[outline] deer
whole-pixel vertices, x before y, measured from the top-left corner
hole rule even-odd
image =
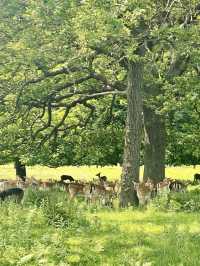
[[[134,184],[134,188],[136,191],[139,202],[140,207],[141,206],[144,206],[148,204],[152,196],[152,192],[153,192],[155,188],[152,182],[148,181],[149,182],[143,182],[139,183],[135,182],[132,184]]]
[[[5,191],[5,190],[13,188],[18,187],[19,183],[18,184],[18,180],[3,180],[5,181],[1,181],[0,184],[0,191]]]
[[[0,193],[0,200],[2,201],[6,201],[4,200],[12,198],[14,199],[16,203],[20,203],[23,198],[24,194],[24,193],[23,189],[19,188],[15,187],[17,188],[12,188],[5,190],[1,192]]]
[[[200,174],[199,173],[195,173],[197,174],[194,174],[194,181],[195,183],[199,183],[200,181]]]
[[[100,183],[106,182],[107,181],[107,177],[105,176],[101,176],[101,173],[99,173],[95,175],[98,177]]]
[[[158,183],[157,184],[156,189],[157,187],[157,194],[160,195],[168,195],[170,192],[170,182],[172,182],[168,179],[164,179],[164,180]]]
[[[91,187],[91,201],[94,203],[98,202],[103,205],[113,207],[113,199],[115,195],[115,193],[113,187],[105,187],[104,185],[100,184],[92,184]]]
[[[61,175],[60,179],[61,181],[66,183],[70,182],[74,182],[75,181],[73,177],[69,175]]]
[[[84,195],[84,183],[78,183],[70,182],[66,188],[66,189],[69,193],[69,197],[71,201],[77,194],[80,194]]]

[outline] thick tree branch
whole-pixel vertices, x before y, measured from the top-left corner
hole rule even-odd
[[[84,67],[63,67],[57,70],[51,71],[49,71],[45,72],[43,76],[30,80],[25,82],[25,86],[30,85],[28,84],[33,84],[38,83],[46,79],[47,78],[54,77],[58,75],[65,74],[70,74],[76,72],[82,71],[88,69]]]
[[[51,126],[52,118],[52,110],[51,103],[48,103],[47,109],[48,119],[47,123],[41,128],[40,128],[36,131],[32,137],[34,140],[40,132],[43,131]]]

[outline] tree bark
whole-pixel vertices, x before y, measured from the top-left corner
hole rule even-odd
[[[138,200],[133,185],[133,181],[139,181],[140,157],[141,138],[142,132],[142,94],[143,68],[142,63],[138,62],[129,62],[128,77],[127,100],[128,104],[126,125],[125,134],[124,155],[123,160],[121,180],[120,207],[123,207],[138,205]]]
[[[26,168],[24,164],[23,165],[18,157],[17,159],[16,157],[15,162],[16,176],[20,177],[24,182],[26,178]]]
[[[165,177],[165,147],[166,149],[165,140],[165,123],[164,118],[154,112],[156,107],[155,105],[153,110],[152,106],[148,106],[148,104],[151,100],[155,100],[156,96],[162,94],[161,87],[155,85],[146,86],[144,87],[145,97],[146,102],[144,106],[144,117],[145,137],[144,160],[144,172],[143,179],[145,180],[149,178],[157,182],[162,181]],[[166,77],[169,81],[175,76],[179,76],[183,74],[186,69],[189,58],[184,56],[176,56],[172,52],[172,57],[171,64],[167,73]]]
[[[144,144],[145,142],[144,149],[144,171],[143,180],[147,180],[149,178],[155,182],[159,182],[165,178],[165,124],[164,120],[160,115],[155,113],[155,110],[153,110],[149,107],[144,106],[143,108],[144,118],[144,127],[145,135]]]

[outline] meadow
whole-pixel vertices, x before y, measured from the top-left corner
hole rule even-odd
[[[108,179],[113,180],[119,179],[121,174],[121,166],[107,166],[103,167],[91,166],[82,166],[78,167],[74,166],[67,166],[55,168],[50,168],[50,167],[35,165],[37,166],[27,166],[27,176],[33,176],[39,179],[59,179],[62,174],[67,174],[71,175],[77,179],[90,180],[94,178],[96,174],[100,172],[108,177]],[[195,168],[192,166],[166,167],[166,176],[169,177],[181,179],[193,179],[193,174],[200,172],[200,165]],[[6,165],[0,165],[0,178],[8,178],[15,179],[15,170],[12,164]],[[143,172],[143,167],[141,167],[140,172],[141,177]]]
[[[165,204],[158,202],[150,204],[147,209],[133,209],[119,210],[117,206],[113,209],[97,206],[88,206],[80,198],[73,202],[69,201],[65,191],[41,191],[27,190],[21,206],[11,202],[6,202],[0,205],[0,266],[9,266],[23,265],[30,266],[51,266],[84,265],[92,266],[96,265],[111,266],[200,266],[200,190],[192,194],[186,194],[184,205],[177,201],[173,201],[170,209],[165,209]],[[64,167],[56,169],[35,166],[28,168],[28,174],[44,179],[51,178],[58,178],[62,174],[67,173],[77,177],[91,179],[99,170],[111,179],[117,179],[120,174],[120,167],[107,167],[103,168],[89,167]],[[193,174],[199,171],[199,167],[195,169],[191,167],[167,168],[167,172],[171,177],[192,178]],[[0,168],[1,176],[14,178],[14,171],[11,164]]]

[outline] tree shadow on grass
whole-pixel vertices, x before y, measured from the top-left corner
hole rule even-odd
[[[112,218],[102,221],[102,225],[96,230],[88,232],[86,237],[90,239],[101,240],[103,243],[103,249],[101,253],[101,265],[142,265],[147,262],[157,266],[177,265],[184,265],[188,266],[193,265],[200,265],[200,255],[198,247],[200,244],[200,236],[190,232],[190,224],[200,217],[198,214],[194,214],[180,213],[155,213],[146,212],[146,218],[144,213],[138,217],[134,217],[134,213],[127,217],[127,219],[115,220],[114,213]],[[195,221],[198,225],[198,220]]]

